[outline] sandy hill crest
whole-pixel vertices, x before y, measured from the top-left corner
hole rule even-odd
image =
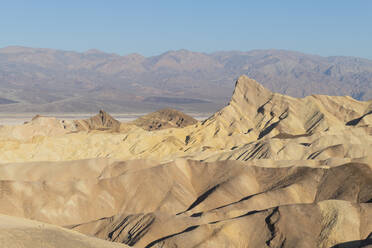
[[[128,246],[122,244],[109,242],[92,237],[83,235],[80,233],[63,228],[57,226],[35,221],[14,217],[4,215],[0,215],[0,241],[1,247],[8,248],[64,248],[68,247],[75,248],[124,248]]]

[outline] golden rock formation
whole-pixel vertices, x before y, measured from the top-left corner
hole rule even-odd
[[[0,227],[6,218],[24,218],[60,226],[86,235],[135,247],[332,247],[371,244],[372,220],[372,102],[361,102],[348,97],[322,96],[316,95],[303,98],[295,98],[271,92],[252,79],[242,75],[237,81],[234,93],[228,105],[202,122],[189,121],[181,114],[168,111],[151,114],[131,123],[120,123],[103,111],[91,119],[69,122],[40,116],[25,125],[0,127],[0,213],[8,217],[0,217]],[[74,239],[75,234],[59,227],[57,236]],[[50,228],[58,228],[49,226],[36,232],[45,240]],[[0,239],[8,239],[7,230],[0,228]]]

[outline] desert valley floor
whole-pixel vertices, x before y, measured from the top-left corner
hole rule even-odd
[[[90,118],[76,120],[37,116],[25,124],[0,126],[0,247],[18,248],[25,247],[217,247],[275,247],[279,248],[300,247],[367,247],[372,245],[372,101],[359,101],[347,96],[314,95],[301,98],[296,98],[271,92],[254,80],[242,75],[237,81],[230,102],[222,109],[203,121],[174,110],[165,109],[128,122],[120,122],[104,111]]]

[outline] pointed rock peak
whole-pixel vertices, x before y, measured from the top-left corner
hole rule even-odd
[[[105,110],[100,109],[102,110],[99,110],[99,115],[107,115],[109,114],[104,111]]]
[[[265,100],[271,97],[272,93],[272,92],[267,89],[255,80],[250,78],[246,75],[242,75],[237,80],[232,98],[230,102],[235,102],[238,104],[243,103],[241,102],[246,102],[254,104],[263,102],[261,100]]]
[[[98,114],[88,119],[84,120],[80,120],[75,121],[76,128],[79,130],[105,130],[110,129],[108,130],[118,131],[120,128],[120,122],[107,113],[103,110],[100,110]]]
[[[242,88],[246,90],[264,92],[271,92],[267,89],[261,84],[255,80],[245,75],[243,75],[239,77],[236,83],[235,87]]]
[[[101,109],[98,114],[98,115],[92,117],[91,120],[92,120],[98,124],[98,123],[103,126],[105,126],[110,123],[117,122],[119,122],[105,111]]]

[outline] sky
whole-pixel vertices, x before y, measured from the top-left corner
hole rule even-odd
[[[82,52],[92,48],[123,55],[131,53],[139,53],[146,56],[158,55],[169,50],[184,49],[206,53],[224,50],[234,50],[247,51],[255,49],[285,49],[326,56],[342,55],[362,57],[372,59],[372,0],[285,1],[271,0],[261,1],[215,0],[183,1],[179,0],[163,1],[89,0],[44,0],[9,0],[0,2],[0,47],[17,45],[21,46],[70,50]]]

